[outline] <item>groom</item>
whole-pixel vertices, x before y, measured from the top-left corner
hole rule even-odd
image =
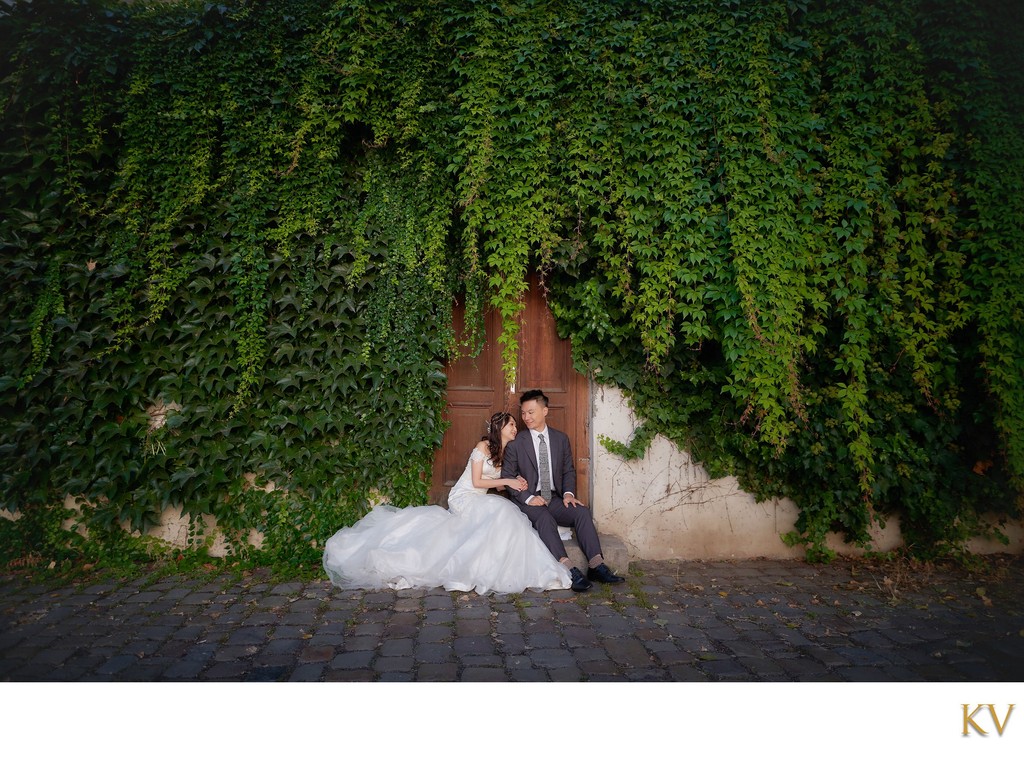
[[[616,583],[625,581],[605,565],[590,508],[575,498],[576,474],[569,440],[566,434],[546,425],[548,399],[541,390],[526,391],[520,398],[521,417],[528,432],[521,432],[504,450],[501,478],[514,478],[521,474],[527,481],[527,488],[521,492],[510,491],[509,495],[527,516],[552,554],[571,570],[572,588],[576,593],[591,589],[592,581]],[[577,567],[571,566],[558,532],[558,526],[572,527],[589,564],[586,578]]]

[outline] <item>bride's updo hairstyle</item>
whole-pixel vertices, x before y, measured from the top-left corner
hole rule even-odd
[[[501,431],[508,421],[513,418],[512,415],[506,412],[497,412],[490,417],[487,427],[487,432],[482,439],[487,441],[488,445],[490,459],[495,467],[500,468],[502,462],[503,454],[501,436]]]

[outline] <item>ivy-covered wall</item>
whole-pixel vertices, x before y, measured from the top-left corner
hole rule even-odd
[[[694,453],[712,475],[735,473],[752,493],[793,498],[802,514],[792,538],[820,556],[830,528],[861,541],[874,517],[896,511],[914,548],[925,553],[956,547],[983,512],[1018,513],[1024,488],[1024,155],[1021,12],[999,2],[622,0],[482,2],[120,2],[33,0],[0,9],[0,257],[7,272],[0,290],[0,505],[20,512],[24,540],[54,540],[44,517],[64,492],[84,497],[93,536],[151,524],[170,504],[215,517],[231,533],[263,530],[268,554],[283,562],[315,562],[326,535],[358,517],[377,492],[398,504],[424,502],[432,455],[443,435],[444,360],[476,344],[455,345],[449,317],[454,297],[465,296],[471,316],[490,305],[515,324],[529,269],[543,271],[556,321],[573,342],[578,369],[624,389],[643,423],[622,454],[637,454],[659,432]],[[505,367],[515,365],[516,330],[504,330]]]

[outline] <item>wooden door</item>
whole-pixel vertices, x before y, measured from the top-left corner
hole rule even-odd
[[[572,365],[570,341],[558,338],[553,318],[537,279],[531,278],[530,289],[526,299],[519,341],[519,357],[514,384],[507,385],[502,374],[499,337],[502,324],[499,315],[491,311],[485,318],[486,335],[484,348],[476,359],[464,357],[447,365],[448,391],[445,415],[450,424],[434,460],[430,502],[445,504],[448,492],[462,474],[471,450],[485,432],[485,425],[490,415],[499,410],[507,410],[519,420],[519,395],[528,389],[542,389],[549,399],[548,424],[569,434],[577,471],[577,497],[588,503],[590,494],[589,403],[589,386],[586,377],[576,372]],[[459,304],[452,315],[457,333],[462,333],[464,312]]]

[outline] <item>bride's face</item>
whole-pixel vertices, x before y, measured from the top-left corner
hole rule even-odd
[[[504,426],[501,431],[501,438],[503,443],[507,443],[513,440],[517,435],[517,426],[515,420],[511,416]]]

